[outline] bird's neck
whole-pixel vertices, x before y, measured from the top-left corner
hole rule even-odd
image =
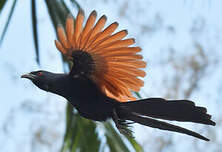
[[[53,77],[53,82],[50,84],[49,89],[48,91],[58,95],[62,96],[66,98],[67,94],[67,91],[70,80],[69,82],[69,78],[70,79],[68,74],[55,74],[54,79]]]

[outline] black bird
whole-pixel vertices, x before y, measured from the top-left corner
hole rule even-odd
[[[69,74],[58,74],[45,71],[35,71],[20,77],[29,79],[40,89],[54,93],[64,97],[77,109],[81,116],[96,121],[103,121],[112,118],[120,132],[130,136],[131,134],[130,130],[127,128],[129,123],[137,123],[151,127],[166,130],[187,134],[203,140],[210,141],[206,137],[194,132],[181,127],[157,120],[151,118],[199,123],[209,125],[215,125],[210,116],[207,112],[206,108],[195,106],[194,102],[186,100],[167,100],[160,98],[152,98],[137,100],[132,95],[132,91],[139,91],[144,82],[137,77],[143,77],[147,74],[141,68],[146,68],[146,62],[142,61],[142,56],[136,53],[141,51],[141,47],[128,47],[136,42],[132,38],[122,39],[127,35],[127,31],[123,30],[113,34],[119,24],[116,21],[103,30],[107,18],[104,14],[95,24],[97,14],[95,10],[91,13],[84,27],[83,28],[84,15],[81,9],[77,16],[75,23],[73,17],[69,14],[66,21],[66,32],[62,26],[58,26],[57,31],[59,41],[55,41],[56,46],[73,64],[72,68]]]

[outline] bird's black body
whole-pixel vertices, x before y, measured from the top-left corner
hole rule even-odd
[[[93,81],[88,78],[83,76],[79,77],[68,74],[57,74],[44,71],[37,71],[21,77],[30,79],[41,89],[60,95],[67,99],[78,111],[83,117],[93,120],[98,121],[104,121],[109,118],[112,118],[121,132],[125,134],[130,134],[124,128],[122,122],[126,122],[128,120],[142,124],[150,127],[157,128],[165,130],[173,131],[186,134],[208,141],[208,139],[199,134],[186,129],[163,122],[151,118],[149,117],[164,119],[169,120],[184,121],[200,123],[210,125],[216,125],[211,119],[211,115],[207,114],[206,108],[202,107],[197,107],[193,102],[186,100],[167,100],[160,98],[151,98],[135,101],[129,102],[125,102],[121,103],[105,95],[97,86]]]
[[[209,125],[215,125],[210,116],[207,112],[206,108],[195,106],[194,102],[187,100],[167,100],[160,98],[151,98],[134,101],[127,101],[135,99],[130,91],[139,91],[144,84],[138,77],[143,77],[147,74],[141,68],[146,68],[146,63],[142,60],[142,56],[136,53],[141,51],[141,47],[128,47],[136,42],[134,39],[122,39],[127,35],[127,31],[123,30],[116,33],[112,34],[119,25],[116,21],[102,31],[107,18],[103,15],[94,26],[97,12],[93,11],[88,19],[84,28],[82,26],[84,15],[82,11],[79,11],[74,25],[74,19],[69,16],[66,21],[66,33],[60,25],[57,30],[59,41],[55,41],[56,46],[73,64],[69,74],[57,74],[45,71],[35,71],[22,76],[22,78],[28,78],[37,86],[41,89],[47,91],[57,94],[65,98],[77,109],[81,116],[96,121],[104,121],[109,118],[112,118],[120,132],[127,135],[132,135],[127,127],[129,122],[137,123],[154,128],[182,133],[193,136],[200,139],[208,141],[208,139],[201,135],[192,131],[168,123],[153,119],[154,118],[169,120],[192,122]]]
[[[51,78],[46,80],[48,83],[46,88],[45,90],[44,85],[37,85],[39,88],[59,95],[64,97],[65,98],[78,110],[80,114],[86,118],[98,121],[104,121],[108,118],[111,118],[113,109],[118,103],[117,101],[108,97],[99,89],[95,83],[86,77],[74,77],[68,74],[56,74],[48,73],[47,71],[46,75]],[[36,85],[35,81],[34,82]]]
[[[66,98],[79,112],[80,114],[86,118],[98,121],[104,121],[108,118],[111,118],[113,109],[114,107],[117,103],[115,100],[108,97],[102,92],[101,91],[90,79],[82,77],[80,79],[79,77],[73,78],[69,75],[67,75],[63,78],[62,82],[63,81],[65,80],[64,85],[64,90],[60,87],[62,91],[60,91],[62,96]]]

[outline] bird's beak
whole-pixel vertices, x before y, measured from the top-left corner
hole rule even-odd
[[[22,78],[26,78],[32,80],[36,79],[35,78],[35,75],[30,73],[26,74],[25,74],[20,77]]]

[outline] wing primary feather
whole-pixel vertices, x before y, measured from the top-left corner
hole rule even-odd
[[[124,66],[120,65],[122,66],[117,65],[119,66],[114,66],[114,65],[111,67],[113,71],[114,70],[124,72],[129,73],[137,77],[137,76],[144,77],[146,76],[146,74],[143,70],[132,68],[133,67]]]
[[[103,46],[113,42],[116,41],[123,39],[128,33],[127,30],[124,30],[120,31],[112,35],[101,40],[96,43],[95,42],[94,48],[92,48],[93,51],[98,50],[98,49],[103,47]]]
[[[122,47],[126,47],[131,45],[135,43],[135,40],[133,38],[129,38],[131,39],[119,40],[115,41],[104,45],[98,46],[94,49],[92,49],[93,52],[101,49],[109,49]]]
[[[92,28],[95,22],[97,15],[96,11],[94,10],[90,15],[88,19],[81,35],[80,45],[80,49],[82,49],[84,45],[85,38]]]
[[[104,54],[105,56],[109,56],[114,55],[126,53],[125,54],[129,53],[127,54],[135,54],[141,51],[141,48],[139,47],[121,47],[117,48],[106,48],[95,51],[94,50],[92,51],[98,54]]]
[[[89,45],[92,40],[95,36],[96,35],[103,29],[107,20],[107,18],[104,14],[98,21],[91,31],[87,34],[86,39],[84,42],[84,46],[83,49],[86,49]]]
[[[67,54],[67,51],[62,45],[59,41],[55,40],[55,44],[58,50],[63,54]]]
[[[73,37],[73,41],[72,45],[73,43],[73,48],[76,49],[78,49],[79,45],[78,47],[79,42],[79,38],[82,31],[82,27],[84,19],[84,14],[82,10],[80,9],[79,11],[76,19],[74,33]]]
[[[57,30],[57,32],[58,38],[62,45],[67,49],[69,49],[71,47],[67,39],[66,33],[65,32],[62,26],[63,25],[58,25]]]
[[[86,49],[90,49],[89,50],[94,47],[94,44],[100,40],[110,35],[115,31],[118,26],[118,24],[119,23],[115,22],[113,23],[107,27],[104,31],[97,34],[91,41],[91,42]]]
[[[66,20],[66,31],[68,40],[71,45],[72,41],[72,40],[74,32],[74,20],[72,15],[70,14],[68,14],[68,16]]]

